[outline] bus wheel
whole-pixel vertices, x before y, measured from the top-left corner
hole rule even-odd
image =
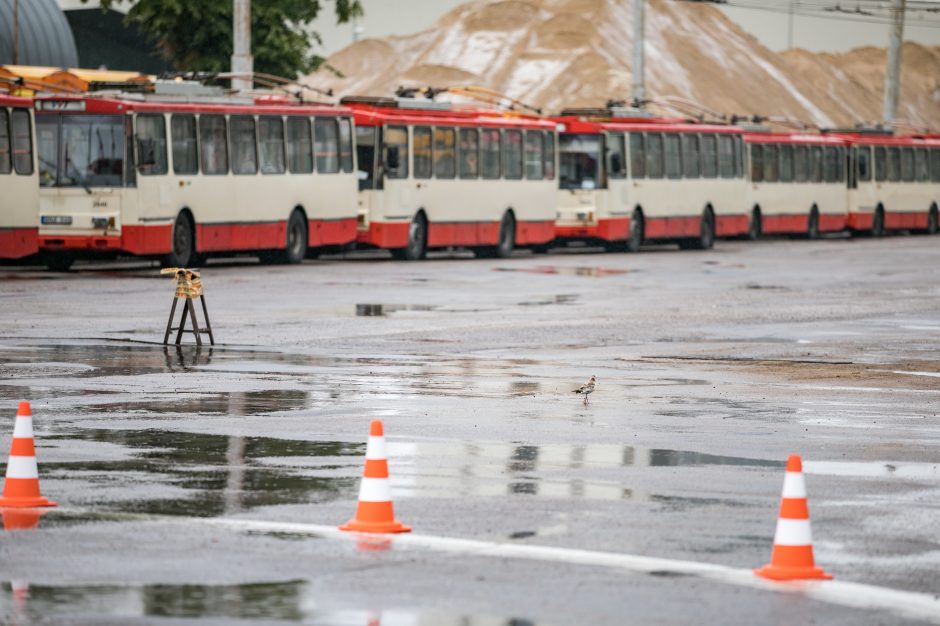
[[[700,224],[700,233],[699,237],[679,241],[679,248],[685,250],[691,249],[698,250],[705,250],[710,249],[714,246],[715,232],[715,223],[714,216],[711,209],[706,209],[703,213]]]
[[[818,210],[815,206],[811,211],[808,220],[807,235],[808,239],[813,240],[818,239],[820,234],[819,227],[819,215]]]
[[[642,245],[644,238],[644,227],[645,229],[643,213],[638,209],[634,211],[630,223],[628,237],[626,241],[626,251],[631,252],[638,252]]]
[[[762,235],[762,216],[759,208],[755,208],[752,212],[747,235],[748,239],[752,241],[756,241],[760,239]]]
[[[498,243],[495,251],[497,258],[508,258],[512,256],[515,243],[516,224],[514,218],[511,213],[506,212],[501,221],[500,226]]]
[[[283,263],[292,264],[297,264],[301,263],[307,254],[308,242],[308,223],[302,211],[298,210],[294,210],[289,218],[287,228],[287,238],[285,250],[279,255]]]
[[[73,255],[67,252],[53,252],[42,254],[42,263],[47,267],[49,271],[58,272],[68,272],[75,260]]]
[[[875,212],[872,223],[871,234],[874,237],[881,237],[885,235],[885,219],[883,207],[878,207]]]
[[[935,205],[933,205],[928,213],[928,217],[927,234],[936,234],[940,228],[940,223],[938,223],[938,207]]]
[[[192,223],[186,214],[181,213],[177,218],[172,231],[171,252],[164,260],[164,264],[169,267],[186,267],[193,261],[195,256],[194,245],[194,235]]]
[[[418,213],[409,225],[408,240],[406,248],[392,250],[393,256],[400,259],[412,261],[421,260],[425,258],[427,253],[427,221],[423,213]]]

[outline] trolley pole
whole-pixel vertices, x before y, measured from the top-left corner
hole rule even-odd
[[[251,0],[233,0],[233,37],[234,47],[231,59],[231,70],[233,74],[242,75],[237,78],[233,78],[231,82],[233,90],[246,91],[253,88],[253,80],[249,77],[253,72],[253,58],[251,54]]]
[[[891,7],[891,13],[892,21],[887,60],[884,93],[884,106],[883,115],[885,123],[896,119],[899,95],[901,64],[901,51],[903,40],[903,30],[906,4],[906,0],[892,0]]]
[[[632,75],[632,98],[641,106],[645,97],[645,58],[644,54],[645,42],[645,29],[644,22],[645,0],[633,0],[633,52]]]
[[[13,65],[19,65],[19,21],[18,17],[19,1],[17,0],[13,0]]]

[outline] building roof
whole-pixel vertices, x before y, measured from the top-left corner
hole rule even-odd
[[[55,0],[18,0],[19,56],[15,59],[13,44],[14,37],[13,10],[14,0],[0,0],[0,64],[13,64],[16,59],[17,64],[62,67],[75,67],[79,65],[78,53],[73,35],[65,16]]]

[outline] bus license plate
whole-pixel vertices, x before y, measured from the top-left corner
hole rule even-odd
[[[72,216],[41,216],[41,224],[46,225],[72,225]]]

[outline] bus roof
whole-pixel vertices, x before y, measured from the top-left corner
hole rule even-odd
[[[30,98],[0,94],[0,106],[4,106],[23,107],[32,108],[34,102]]]
[[[348,108],[336,105],[293,102],[285,99],[231,97],[233,98],[203,98],[178,100],[167,98],[142,97],[138,94],[110,94],[106,95],[71,95],[37,96],[35,108],[39,111],[59,111],[82,112],[96,114],[118,114],[131,111],[146,112],[222,113],[247,115],[261,113],[280,115],[300,114],[309,115],[352,115],[352,111]]]
[[[798,132],[745,132],[744,137],[744,142],[753,144],[774,143],[813,145],[824,145],[843,146],[849,143],[845,138],[837,136]]]
[[[743,131],[739,126],[699,123],[678,118],[587,118],[579,116],[564,116],[552,118],[560,125],[560,132],[568,134],[593,134],[605,131],[650,131],[673,132],[698,132],[739,134]]]
[[[940,136],[936,135],[906,135],[902,136],[890,135],[878,135],[858,133],[831,133],[831,136],[838,137],[849,143],[856,145],[881,146],[914,147],[940,147]]]
[[[446,107],[435,106],[426,108],[410,107],[399,107],[393,99],[376,99],[372,101],[343,98],[341,104],[351,107],[357,125],[372,126],[389,123],[461,126],[488,126],[553,130],[556,126],[551,120],[535,116],[489,109]]]

